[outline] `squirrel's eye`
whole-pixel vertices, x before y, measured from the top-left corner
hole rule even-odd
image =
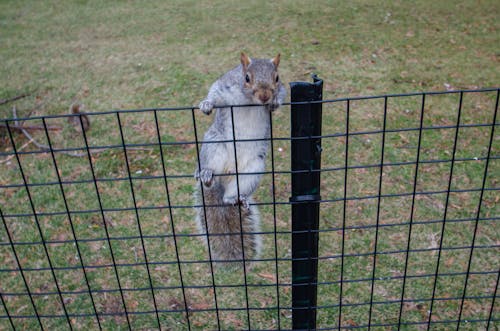
[[[248,74],[246,74],[245,79],[246,83],[250,83],[250,78]]]
[[[276,80],[275,78],[276,83],[279,82],[279,75],[276,75]]]

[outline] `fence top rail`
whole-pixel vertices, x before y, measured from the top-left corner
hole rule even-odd
[[[385,94],[369,96],[361,96],[347,97],[317,101],[295,102],[291,102],[283,103],[284,106],[296,104],[329,103],[376,99],[406,97],[428,95],[440,95],[466,93],[474,93],[495,92],[500,93],[500,87],[492,87],[490,88],[468,89],[445,91],[435,91],[402,93],[392,94]],[[104,111],[83,113],[89,116],[118,114],[147,112],[156,111],[192,111],[199,108],[196,106],[182,106],[178,107],[165,107],[149,108],[127,109],[119,109]],[[80,116],[80,114],[55,114],[53,115],[44,115],[27,117],[13,118],[15,117],[0,118],[0,121],[8,123],[17,121],[36,120],[40,120],[54,118],[62,118]],[[228,107],[235,108],[239,107],[260,106],[255,104],[251,104],[247,105],[225,105],[224,107]],[[215,108],[220,108],[216,104]]]

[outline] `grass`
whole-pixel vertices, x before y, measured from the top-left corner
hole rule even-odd
[[[146,3],[83,1],[1,1],[0,6],[1,43],[0,100],[29,92],[29,97],[0,106],[0,118],[11,118],[14,104],[19,117],[66,114],[72,102],[84,103],[86,112],[197,105],[215,79],[237,63],[241,49],[256,57],[282,55],[281,77],[288,82],[308,79],[313,71],[325,80],[324,99],[363,95],[453,89],[469,89],[498,86],[499,5],[495,1],[473,2],[428,1],[412,2],[247,2],[150,1]],[[162,329],[187,329],[184,298],[193,311],[188,318],[192,329],[291,329],[291,287],[283,284],[291,283],[290,242],[290,147],[287,139],[274,141],[276,210],[272,205],[272,176],[266,174],[257,193],[263,220],[264,261],[257,263],[246,275],[247,289],[241,269],[232,273],[216,270],[213,279],[218,286],[214,292],[209,263],[191,263],[209,258],[206,249],[195,233],[191,198],[196,155],[194,136],[191,110],[158,111],[158,131],[153,112],[129,112],[90,116],[91,128],[85,137],[90,146],[117,146],[92,156],[92,169],[88,159],[56,154],[55,165],[50,153],[20,154],[20,161],[25,178],[31,185],[28,190],[37,214],[37,226],[16,158],[10,158],[13,145],[7,132],[0,127],[0,207],[24,272],[39,315],[63,314],[53,276],[63,293],[63,303],[70,314],[94,314],[84,275],[90,284],[103,329],[127,329],[118,278],[133,329],[155,329],[158,322],[155,314],[133,314],[155,310],[138,225],[144,235],[147,258]],[[455,127],[422,131],[416,191],[420,192],[412,202],[419,131],[396,131],[405,128],[419,128],[422,97],[389,98],[385,136],[377,132],[383,128],[383,99],[351,101],[349,132],[366,132],[349,136],[349,151],[345,230],[343,234],[345,145],[345,101],[323,105],[323,138],[321,223],[318,301],[318,327],[336,328],[339,314],[342,241],[344,245],[342,303],[342,322],[345,327],[366,326],[372,299],[372,324],[398,323],[411,208],[414,203],[405,297],[402,322],[426,322],[435,280],[437,301],[433,305],[432,330],[455,329],[457,325],[438,322],[457,318],[472,240],[491,126],[463,127],[459,130],[456,153],[454,167],[450,193],[446,204],[451,162],[432,162],[452,159]],[[465,300],[462,319],[487,319],[492,295],[496,282],[499,232],[496,223],[500,214],[498,186],[500,141],[496,129],[486,183],[476,237],[467,296],[480,298]],[[25,293],[26,289],[4,227],[0,226],[0,293]],[[426,96],[423,127],[456,125],[459,94]],[[495,96],[495,92],[464,95],[461,124],[492,124]],[[51,132],[50,143],[57,148],[84,148],[84,137],[67,124],[65,117],[47,118],[45,124],[62,126],[62,130]],[[35,315],[27,295],[2,295],[11,316]],[[274,137],[289,137],[289,106],[274,113]],[[69,319],[74,329],[97,329],[93,316],[74,316]],[[67,320],[60,318],[41,318],[45,329],[68,329]],[[37,319],[14,318],[17,329],[38,328]],[[196,112],[198,136],[207,128],[212,119]],[[380,167],[357,167],[380,164],[382,139],[385,143],[383,180],[379,193]],[[483,329],[486,323],[461,323],[461,330]],[[27,139],[16,131],[13,136],[17,149],[27,143]],[[128,150],[125,156],[121,143],[142,145],[146,150]],[[166,200],[162,160],[169,176],[168,185],[170,201]],[[277,230],[278,280],[275,265],[274,212]],[[180,256],[185,292],[181,288],[176,253]],[[33,133],[38,142],[48,144],[44,131]],[[54,272],[52,275],[39,231],[43,236]],[[0,330],[12,328],[7,319],[1,318]],[[79,241],[77,251],[69,218]],[[220,326],[215,311],[215,294],[218,303]],[[371,298],[373,264],[377,263]],[[62,192],[72,213],[67,215]],[[442,228],[445,208],[449,222]],[[79,267],[82,261],[87,267],[85,276]],[[407,331],[427,325],[407,325]],[[42,120],[29,120],[29,124],[42,125]],[[165,144],[160,154],[158,135]],[[37,150],[30,143],[22,151]],[[434,279],[438,259],[440,277]],[[0,315],[5,316],[5,306],[0,304]],[[118,267],[113,268],[111,249]],[[123,141],[117,122],[122,123]]]

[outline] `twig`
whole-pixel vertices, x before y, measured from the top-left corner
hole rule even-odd
[[[35,144],[40,150],[45,151],[50,151],[51,147],[47,145],[37,142],[27,131],[24,127],[19,125],[19,121],[17,119],[17,113],[15,105],[12,110],[13,110],[13,116],[16,129],[19,129],[29,140],[29,142]],[[62,153],[72,157],[80,157],[87,156],[86,152],[81,153],[77,153],[66,151],[53,151],[56,153]],[[99,149],[89,150],[89,154],[96,154],[107,150],[110,148],[103,148]],[[152,150],[151,148],[133,147],[124,147],[128,150]],[[14,126],[9,126],[10,129]],[[45,129],[43,126],[41,129]]]
[[[33,142],[33,140],[30,140],[17,149],[19,151],[20,151]],[[15,154],[11,155],[7,157],[3,160],[0,160],[0,163],[5,163],[7,162],[15,156]]]
[[[22,129],[29,130],[45,130],[45,128],[43,126],[39,125],[30,125],[26,126],[22,125],[9,125],[9,128],[12,129],[21,131]],[[52,131],[58,131],[62,129],[61,127],[57,126],[47,126],[47,130]],[[0,123],[0,127],[2,127],[6,128],[7,126],[8,125],[4,123]]]
[[[0,101],[0,105],[1,105],[18,100],[23,98],[29,96],[29,94],[22,94],[11,98],[1,99]]]

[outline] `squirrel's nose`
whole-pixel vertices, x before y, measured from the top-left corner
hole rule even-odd
[[[259,98],[262,103],[264,103],[268,102],[270,98],[270,94],[265,92],[259,94]]]
[[[257,96],[262,103],[265,103],[269,101],[270,98],[271,100],[271,93],[268,91],[260,91],[257,95]]]

